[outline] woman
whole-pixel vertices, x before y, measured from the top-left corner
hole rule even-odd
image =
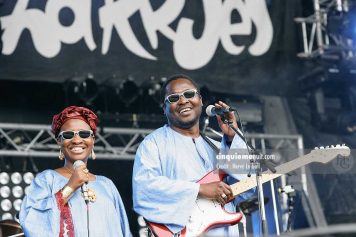
[[[52,130],[56,137],[58,145],[60,146],[59,159],[64,159],[64,166],[54,170],[46,170],[38,174],[32,183],[29,191],[23,201],[20,213],[20,223],[27,237],[52,237],[56,236],[81,237],[87,236],[94,237],[104,237],[131,236],[128,221],[122,200],[114,184],[106,177],[92,174],[86,167],[89,156],[95,159],[95,155],[93,150],[98,118],[91,110],[83,107],[71,106],[66,108],[60,113],[53,117]]]

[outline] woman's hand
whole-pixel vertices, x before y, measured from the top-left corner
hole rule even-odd
[[[82,186],[83,184],[88,182],[89,180],[89,171],[84,164],[74,170],[67,184],[67,185],[75,190]]]

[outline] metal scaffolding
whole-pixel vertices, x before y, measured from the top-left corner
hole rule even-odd
[[[17,157],[33,157],[54,158],[58,158],[58,154],[59,148],[55,137],[49,125],[29,124],[20,124],[0,123],[0,156]],[[134,157],[135,152],[139,144],[146,135],[153,131],[152,130],[146,129],[124,128],[109,128],[98,129],[95,141],[95,149],[98,159],[132,160]]]
[[[352,39],[346,37],[339,32],[332,32],[330,25],[332,23],[340,27],[341,22],[332,22],[333,20],[331,14],[338,14],[337,18],[342,19],[342,16],[349,12],[350,5],[348,0],[313,0],[314,14],[307,17],[298,17],[294,19],[297,24],[301,26],[303,45],[303,52],[298,53],[299,58],[315,58],[320,56],[331,59],[337,59],[338,54],[343,53],[345,58],[353,58],[356,50],[353,46],[353,43]]]
[[[49,125],[0,123],[0,156],[17,157],[31,157],[54,158],[58,158],[58,154],[59,148],[55,137]],[[153,131],[152,129],[134,128],[122,128],[107,127],[103,128],[99,128],[95,140],[95,150],[98,159],[132,160],[137,148],[144,137]],[[246,138],[250,140],[253,144],[260,143],[263,153],[269,140],[279,141],[277,148],[286,143],[290,144],[294,143],[293,147],[302,150],[302,137],[299,135],[284,135],[262,134],[251,134],[247,133]],[[208,135],[211,137],[218,137],[219,135],[210,132]]]

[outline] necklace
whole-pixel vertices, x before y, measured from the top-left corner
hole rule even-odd
[[[73,171],[67,167],[65,166],[63,166],[67,173],[72,174],[73,174]]]

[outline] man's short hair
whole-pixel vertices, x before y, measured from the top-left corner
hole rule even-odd
[[[163,104],[164,103],[166,90],[167,87],[172,81],[180,79],[185,79],[191,82],[200,94],[200,89],[198,85],[193,79],[186,75],[182,74],[176,74],[171,76],[165,82],[162,87],[160,91],[160,100]]]

